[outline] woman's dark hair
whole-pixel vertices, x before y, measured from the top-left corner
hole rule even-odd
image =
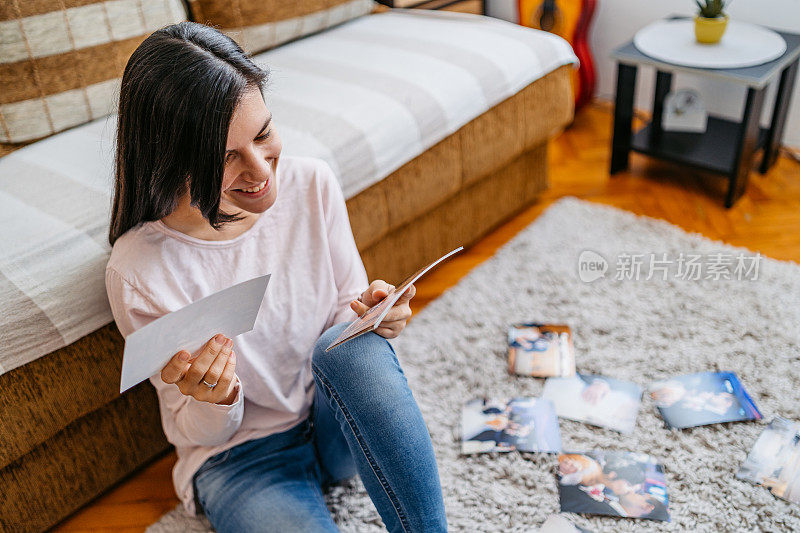
[[[227,136],[232,115],[244,92],[251,86],[263,91],[269,73],[253,63],[235,41],[213,28],[193,22],[183,22],[158,30],[145,39],[133,53],[125,68],[121,85],[116,145],[115,188],[109,234],[111,246],[123,234],[140,223],[164,218],[176,208],[179,198],[189,190],[191,201],[215,229],[242,218],[219,211]]]

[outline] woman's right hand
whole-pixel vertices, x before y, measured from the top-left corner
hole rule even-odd
[[[199,354],[193,361],[189,362],[190,355],[187,351],[183,350],[174,355],[161,371],[161,378],[165,383],[176,384],[182,394],[193,397],[197,400],[216,404],[231,405],[236,397],[235,388],[237,380],[235,375],[236,357],[232,350],[233,342],[221,334],[217,334],[204,345]],[[203,383],[204,379],[207,383],[216,384],[213,388]]]

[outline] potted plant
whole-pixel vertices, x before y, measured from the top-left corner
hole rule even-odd
[[[726,4],[726,0],[695,0],[699,8],[699,12],[695,17],[695,34],[697,41],[701,43],[712,44],[719,42],[723,35],[726,29],[728,21],[728,15],[723,12]]]

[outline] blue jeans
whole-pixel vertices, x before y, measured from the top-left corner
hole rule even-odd
[[[325,349],[347,324],[339,324],[327,330],[316,343],[312,359],[312,367],[316,389],[311,415],[304,421],[286,431],[246,442],[209,458],[194,475],[195,498],[218,533],[268,531],[291,532],[338,531],[323,498],[323,489],[328,485],[359,474],[368,493],[390,532],[439,532],[447,529],[443,500],[437,466],[429,433],[392,347],[385,339],[371,331],[326,353]]]

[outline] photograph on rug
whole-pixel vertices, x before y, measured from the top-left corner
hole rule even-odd
[[[800,423],[796,423],[777,416],[760,435],[736,476],[737,478],[766,486],[774,495],[800,505]]]
[[[681,429],[718,423],[761,419],[762,415],[734,372],[705,372],[681,376],[650,384],[649,391],[668,428]]]
[[[562,378],[548,378],[545,384],[542,397],[552,401],[559,417],[608,428],[627,434],[633,432],[641,400],[642,390],[640,386],[634,383],[601,376],[577,373],[574,377]]]
[[[561,437],[557,415],[551,402],[540,398],[521,397],[509,399],[497,399],[477,398],[466,403],[462,412],[462,454],[469,454],[496,451],[510,451],[558,453],[561,449]]]
[[[561,512],[569,512],[648,519],[663,521],[669,521],[667,492],[663,466],[646,454],[627,452],[593,451],[559,455],[558,484]]]
[[[508,334],[509,351],[508,355],[509,373],[539,377],[569,377],[575,374],[575,357],[571,331],[568,325],[555,325],[527,322],[515,324],[509,327]]]

